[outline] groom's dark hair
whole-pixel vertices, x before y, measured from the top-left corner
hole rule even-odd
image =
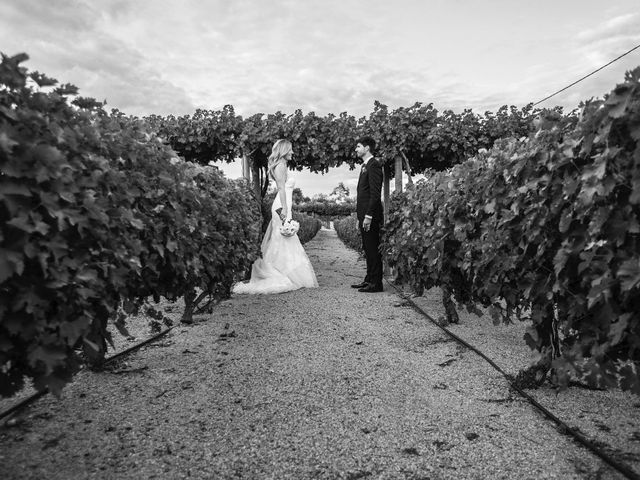
[[[376,142],[375,141],[372,137],[368,136],[364,136],[359,139],[357,143],[359,143],[363,145],[364,146],[368,146],[371,154],[374,154],[376,146]]]

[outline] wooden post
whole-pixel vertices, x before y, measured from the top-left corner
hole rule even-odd
[[[243,155],[242,158],[242,174],[243,178],[247,180],[247,182],[251,182],[251,174],[250,163],[249,159],[247,155]]]
[[[251,165],[253,184],[253,188],[257,199],[260,203],[262,199],[261,192],[261,176],[260,167],[253,161]]]
[[[401,193],[403,189],[403,185],[402,162],[402,157],[398,155],[395,158],[395,193]]]
[[[385,163],[383,167],[383,211],[385,222],[388,218],[390,199],[390,170],[389,165]]]
[[[383,208],[384,222],[388,221],[389,208],[390,204],[390,167],[388,163],[385,163],[383,167]],[[391,270],[388,264],[383,257],[383,274],[387,276],[391,275]]]
[[[408,185],[413,185],[412,174],[410,166],[409,161],[404,152],[401,152],[404,162],[404,164],[408,179]]]

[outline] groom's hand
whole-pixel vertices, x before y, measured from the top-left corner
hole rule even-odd
[[[369,231],[372,220],[370,217],[365,217],[363,221],[363,230],[365,231]]]

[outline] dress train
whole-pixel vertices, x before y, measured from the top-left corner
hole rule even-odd
[[[300,288],[316,288],[318,284],[313,267],[297,235],[286,237],[281,234],[279,228],[282,222],[276,211],[281,205],[280,198],[277,194],[271,207],[272,219],[265,233],[261,246],[262,258],[255,261],[252,267],[251,277],[248,282],[241,282],[234,285],[232,292],[238,294],[266,294],[279,293],[296,290]],[[285,184],[286,199],[291,205],[292,195],[295,184],[294,179],[290,177]]]

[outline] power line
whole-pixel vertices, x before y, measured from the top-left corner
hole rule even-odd
[[[535,106],[564,91],[580,82],[608,66],[627,55],[637,49],[640,48],[640,44],[639,44],[629,50],[616,58],[585,76],[565,87],[548,96],[537,102],[532,105]]]

